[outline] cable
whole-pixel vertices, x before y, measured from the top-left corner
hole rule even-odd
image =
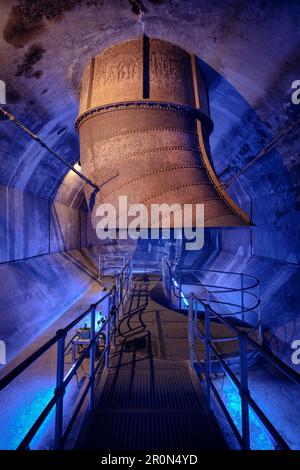
[[[259,159],[268,153],[280,143],[286,136],[290,131],[294,131],[297,126],[300,122],[299,118],[295,123],[291,123],[281,130],[278,135],[271,140],[257,155],[254,159],[237,173],[231,177],[228,181],[222,184],[222,187],[225,189],[229,187],[234,181],[246,171]]]
[[[45,149],[50,153],[57,159],[65,165],[72,171],[78,175],[81,179],[85,181],[85,183],[91,186],[97,193],[100,188],[98,186],[76,169],[47,145],[40,137],[36,135],[32,132],[26,127],[17,120],[12,114],[0,107],[0,111],[3,119],[7,119],[14,123],[18,127],[26,134],[31,138],[37,142],[41,147]]]

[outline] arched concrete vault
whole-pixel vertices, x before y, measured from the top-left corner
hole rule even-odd
[[[221,141],[215,130],[212,140],[219,143],[213,156],[216,164],[225,160],[220,149],[226,145],[226,164],[230,154],[232,159],[237,152],[248,141],[242,130],[248,127],[245,113],[242,120],[231,111],[234,104],[233,94],[222,94],[222,80],[226,80],[249,104],[248,115],[252,109],[262,120],[261,128],[257,128],[257,148],[268,140],[267,130],[274,135],[290,116],[291,112],[289,104],[292,80],[297,76],[300,34],[299,21],[299,1],[279,2],[265,1],[247,2],[225,1],[208,2],[196,0],[150,2],[131,2],[124,0],[112,2],[98,1],[55,1],[55,8],[48,2],[33,2],[23,0],[15,2],[1,1],[1,26],[3,34],[1,45],[1,73],[8,86],[8,103],[14,113],[33,130],[42,134],[45,139],[70,162],[78,160],[78,138],[73,126],[78,111],[78,93],[82,70],[91,57],[110,45],[123,40],[133,38],[141,33],[141,25],[138,20],[137,5],[145,12],[146,33],[152,36],[168,40],[198,55],[216,73],[210,88],[213,109],[223,110],[226,133]],[[15,131],[9,126],[1,125],[3,155],[14,155],[9,158],[1,158],[1,184],[21,188],[46,197],[51,197],[60,184],[65,173],[64,168],[54,164],[52,159],[42,154],[39,149],[30,148],[30,164],[25,154],[31,143],[19,133],[17,139],[11,138]],[[291,155],[285,147],[283,158],[285,166],[296,168]],[[24,178],[27,166],[30,174]],[[232,139],[231,132],[240,137]],[[59,133],[66,126],[66,132]]]

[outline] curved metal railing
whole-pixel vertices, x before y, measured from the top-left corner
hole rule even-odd
[[[50,399],[19,444],[18,450],[24,450],[29,449],[30,443],[36,435],[53,408],[55,408],[55,428],[54,449],[63,449],[81,409],[89,395],[88,407],[90,411],[94,409],[94,399],[95,377],[103,364],[105,368],[109,368],[110,343],[114,342],[116,325],[119,318],[123,313],[125,303],[129,297],[132,287],[132,263],[129,259],[117,275],[112,287],[105,295],[92,305],[64,328],[57,331],[57,333],[10,372],[0,380],[0,392],[5,389],[25,371],[49,351],[53,346],[57,346],[56,381],[56,386]],[[64,396],[68,386],[85,359],[89,359],[89,377],[86,387],[82,392],[77,405],[67,425],[64,427]],[[87,319],[90,324],[90,333],[88,342],[85,348],[69,369],[65,371],[65,358],[66,352],[74,337],[74,328]],[[96,361],[96,344],[102,333],[105,333],[105,345],[99,357]],[[104,322],[97,330],[96,321],[96,314],[100,306],[105,318]],[[66,343],[68,332],[72,335],[71,339]],[[9,407],[8,401],[5,406]]]
[[[114,276],[121,272],[127,263],[125,255],[120,254],[116,255],[112,253],[103,254],[99,255],[98,262],[98,279],[100,280],[106,276]]]
[[[117,254],[111,253],[110,252],[99,255],[98,262],[99,281],[106,276],[110,276],[115,275],[121,271],[129,259],[131,259],[133,273],[138,274],[154,274],[161,275],[161,263],[162,257],[167,255],[167,252],[157,253],[152,253],[145,250],[136,249],[131,252],[124,251]]]
[[[168,302],[174,307],[180,309],[184,308],[188,310],[188,320],[190,359],[191,367],[195,369],[198,374],[203,372],[206,383],[206,393],[209,407],[211,408],[211,393],[212,391],[241,447],[246,450],[251,448],[250,441],[251,430],[249,416],[250,409],[263,426],[273,443],[275,449],[289,449],[288,444],[252,396],[249,389],[248,372],[248,351],[253,351],[275,367],[279,373],[300,385],[300,376],[260,343],[261,331],[259,281],[253,276],[232,272],[226,272],[218,270],[179,270],[172,267],[166,258],[162,262],[163,286]],[[212,373],[212,361],[218,363],[224,373],[230,380],[239,393],[241,401],[241,433],[234,421],[215,384]],[[239,373],[235,370],[219,349],[217,343],[235,341],[237,345],[237,354],[239,358]],[[231,276],[240,276],[240,282],[239,286],[217,284],[210,282],[204,282],[200,275],[204,272],[208,273],[212,278],[216,275],[220,277]],[[229,331],[225,338],[213,338],[212,325],[216,321]],[[204,358],[199,356],[196,346],[197,341],[204,344]],[[185,283],[184,273],[195,276],[196,282]],[[253,299],[253,303],[245,306],[245,294]],[[240,295],[241,303],[232,301],[231,295]],[[201,294],[193,292],[200,284],[203,290]],[[221,294],[229,296],[229,300],[217,298]],[[238,324],[232,322],[232,318],[243,320]],[[257,330],[259,334],[255,336],[255,341],[251,334]],[[242,325],[249,326],[252,322],[252,325],[243,331]]]
[[[207,303],[220,315],[224,318],[230,318],[238,320],[241,325],[247,326],[249,332],[256,331],[261,335],[261,322],[260,301],[259,280],[255,277],[251,275],[231,271],[227,271],[204,269],[179,269],[171,265],[165,256],[162,260],[163,285],[166,297],[173,308],[184,310],[188,310],[189,306],[189,294],[192,292],[202,301]]]

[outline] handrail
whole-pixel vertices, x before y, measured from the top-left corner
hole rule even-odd
[[[0,392],[7,386],[16,378],[26,369],[30,366],[46,352],[55,344],[56,344],[60,336],[57,334],[50,339],[50,340],[45,343],[17,366],[0,380]]]
[[[234,288],[235,287],[217,286],[213,284],[205,284],[206,287],[211,287],[221,289],[225,289],[223,290],[210,291],[213,293],[221,293],[234,292],[247,291],[252,289],[258,286],[258,284],[256,284],[251,287],[241,287],[243,288],[238,287]],[[190,282],[189,280],[188,284],[198,286],[200,281],[196,282],[198,283]]]
[[[182,274],[189,273],[210,272],[214,273],[227,274],[227,272],[218,270],[191,270],[185,269],[173,270],[165,257],[162,261],[163,285],[168,302],[172,304],[174,297],[181,308],[183,300],[188,309],[189,317],[188,326],[191,367],[195,368],[197,364],[203,369],[206,382],[206,392],[209,408],[211,407],[211,389],[238,441],[243,449],[250,449],[250,435],[249,406],[268,432],[278,449],[289,449],[288,445],[280,434],[270,421],[263,411],[251,396],[248,385],[248,351],[249,347],[271,364],[281,373],[297,384],[300,384],[300,375],[275,356],[264,346],[257,342],[249,336],[252,332],[258,329],[260,339],[260,330],[261,326],[260,309],[259,280],[253,276],[240,273],[230,272],[228,273],[241,276],[241,288],[221,286],[224,290],[221,294],[236,292],[241,292],[241,305],[223,300],[212,298],[211,294],[221,292],[217,290],[220,286],[211,283],[207,284],[197,284],[193,282],[187,282],[188,286],[201,285],[208,297],[204,299],[201,295],[189,292],[188,300],[182,290]],[[212,353],[226,374],[238,390],[241,399],[242,433],[237,428],[211,377],[212,361]],[[240,371],[240,380],[236,375],[222,355],[215,347],[215,343],[232,340],[239,341]],[[258,321],[254,328],[244,332],[228,319],[239,314],[246,315],[253,313],[258,316]],[[222,338],[213,338],[211,334],[211,322],[212,318],[222,323],[232,331],[233,335]],[[198,360],[194,345],[195,339],[202,341],[205,345],[205,360]],[[223,310],[224,306],[241,307],[239,312],[219,312],[210,304],[219,305]],[[250,307],[246,307],[243,297],[248,294],[257,301]],[[204,333],[198,329],[198,317],[201,312],[201,318],[204,318]],[[243,282],[246,276],[255,281],[248,286]],[[258,293],[248,291],[257,289]],[[259,307],[259,312],[253,311]],[[216,291],[208,290],[209,287]]]
[[[300,375],[295,370],[291,368],[282,361],[263,345],[259,344],[250,337],[247,333],[242,331],[237,327],[229,322],[222,316],[213,310],[210,305],[204,303],[204,307],[210,311],[211,315],[216,317],[220,321],[233,331],[240,335],[245,335],[247,343],[253,348],[255,349],[267,360],[290,379],[294,381],[295,383],[300,385]],[[203,303],[198,297],[192,293],[192,296],[199,302]]]
[[[189,294],[189,331],[190,361],[193,368],[198,364],[204,370],[206,382],[206,390],[209,408],[211,405],[211,390],[213,391],[216,398],[224,413],[227,420],[243,449],[250,449],[250,437],[249,406],[256,416],[262,423],[267,430],[279,449],[289,449],[288,445],[273,425],[260,407],[252,397],[248,387],[248,373],[247,350],[248,345],[255,350],[278,370],[295,383],[300,385],[300,375],[275,356],[263,346],[254,341],[246,332],[242,331],[213,309],[210,305],[206,303],[193,293]],[[242,435],[239,431],[231,418],[225,405],[211,378],[211,351],[218,360],[223,370],[238,390],[241,398],[242,422]],[[213,345],[213,341],[211,337],[211,318],[215,317],[237,335],[240,345],[240,380]],[[205,365],[195,361],[196,355],[194,345],[195,332],[203,336],[205,344]],[[201,304],[205,312],[205,331],[204,335],[198,330],[197,323],[198,312],[197,303]]]
[[[57,331],[57,333],[39,348],[35,351],[0,380],[0,392],[7,386],[25,370],[33,364],[37,360],[55,344],[56,344],[59,339],[64,336],[64,331],[66,333],[72,329],[84,318],[90,313],[92,308],[97,306],[110,295],[110,292],[93,304],[78,317],[70,323],[63,329]]]
[[[105,296],[101,298],[95,303],[90,305],[90,307],[84,312],[66,326],[62,331],[68,332],[72,329],[89,313],[90,313],[91,309],[94,308],[95,308],[106,299],[110,296],[113,291],[113,289],[111,289]]]
[[[107,271],[110,271],[110,274],[116,274],[115,271],[117,270],[121,272],[124,269],[128,262],[125,255],[119,254],[108,253],[106,254],[99,255],[98,262],[98,276],[100,281],[102,277],[102,275],[108,275]],[[118,260],[117,264],[111,265],[111,263],[116,262],[116,260]]]
[[[229,274],[238,275],[241,273],[237,271],[228,271],[213,269],[203,268],[197,269],[191,268],[181,268],[181,271],[190,273],[191,272],[197,272],[202,271],[213,272],[223,274]],[[259,282],[258,278],[255,277],[255,276],[248,274],[247,276],[253,279],[258,282]]]
[[[242,272],[228,271],[202,268],[200,269],[194,269],[180,268],[181,273],[199,273],[204,272],[222,274],[239,276]],[[246,278],[254,280],[256,282],[252,285],[244,288],[251,289],[257,287],[259,284],[259,279],[252,275],[248,274],[243,274]]]
[[[235,316],[235,315],[247,312],[250,312],[254,310],[260,305],[260,300],[257,300],[256,304],[253,304],[255,305],[248,308],[249,307],[244,307],[243,310],[238,310],[240,311],[225,313],[221,315],[225,316]],[[216,303],[222,305],[226,305],[234,307],[240,307],[240,305],[236,303],[228,302],[229,301],[214,300],[210,298],[210,303]],[[178,299],[179,297],[176,293],[176,291],[174,291],[174,295],[175,294]],[[209,291],[209,294],[211,294],[215,292]],[[204,301],[207,299],[199,299]]]
[[[121,272],[116,277],[115,282],[109,291],[64,328],[57,331],[56,334],[18,365],[4,377],[0,381],[0,392],[4,389],[49,350],[53,346],[57,343],[57,350],[56,387],[50,400],[39,415],[19,445],[17,449],[28,449],[31,441],[49,414],[52,409],[56,406],[55,424],[55,449],[62,449],[79,412],[89,391],[89,411],[92,412],[94,407],[94,389],[95,377],[104,359],[105,359],[105,368],[109,367],[110,342],[115,340],[116,321],[123,312],[124,305],[128,298],[132,288],[132,261],[128,260],[122,268]],[[83,360],[89,356],[90,360],[89,380],[84,390],[76,408],[64,433],[63,431],[63,401],[66,388],[76,373]],[[65,363],[64,357],[66,349],[65,340],[69,331],[70,331],[88,315],[91,315],[91,324],[89,341],[85,349],[65,375],[64,369]],[[100,303],[108,299],[109,301],[107,315],[104,323],[96,333],[96,309]],[[95,368],[95,351],[96,343],[103,331],[107,332],[105,345]]]

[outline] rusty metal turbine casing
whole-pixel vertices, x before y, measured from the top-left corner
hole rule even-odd
[[[76,124],[80,137],[80,158],[83,172],[101,187],[97,195],[92,213],[92,223],[96,224],[95,210],[100,203],[111,203],[118,210],[119,195],[126,195],[130,204],[143,204],[150,210],[151,203],[204,204],[205,227],[250,225],[249,218],[231,199],[218,181],[211,164],[208,152],[208,138],[212,128],[205,82],[195,56],[168,42],[144,37],[124,42],[113,46],[93,58],[84,71],[81,90],[79,115]]]

